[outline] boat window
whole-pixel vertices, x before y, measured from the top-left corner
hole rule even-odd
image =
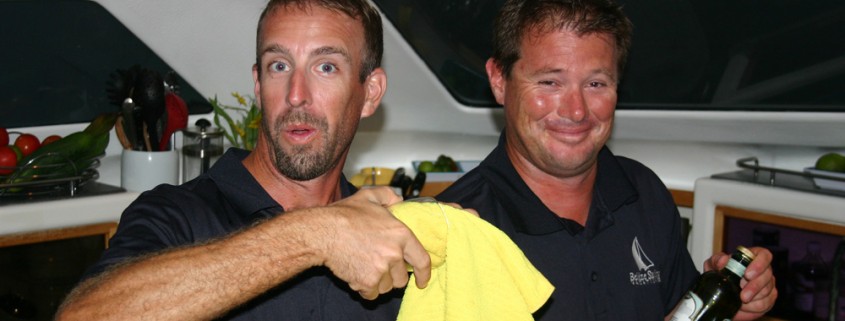
[[[619,109],[792,111],[845,111],[845,29],[845,2],[832,0],[808,1],[775,0],[769,1],[691,0],[674,1],[629,0],[619,1],[634,24],[634,36],[628,65],[623,75],[619,90]],[[457,101],[469,106],[486,107],[496,106],[488,85],[484,65],[491,51],[491,32],[492,20],[503,0],[373,0]]]
[[[14,128],[72,123],[86,123],[102,112],[118,112],[119,107],[108,102],[106,90],[110,75],[119,69],[126,70],[135,64],[156,71],[164,75],[173,69],[99,4],[91,1],[0,1],[0,38],[6,43],[0,55],[0,127]],[[186,101],[191,114],[210,112],[211,107],[207,100],[177,74],[180,96]]]

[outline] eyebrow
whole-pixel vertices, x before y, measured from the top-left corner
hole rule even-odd
[[[340,55],[343,59],[349,63],[351,63],[351,58],[348,52],[342,48],[335,47],[331,46],[324,46],[316,49],[311,52],[309,56],[312,57],[334,55]],[[292,56],[290,50],[277,44],[273,44],[266,47],[262,52],[262,57],[266,54],[271,53],[280,54],[286,56]]]
[[[314,57],[315,56],[336,55],[341,55],[346,62],[351,64],[351,58],[348,52],[342,48],[335,47],[329,46],[325,46],[317,49],[312,52],[310,56]]]
[[[567,72],[562,68],[558,68],[544,67],[530,74],[533,76],[538,76],[552,74],[558,74]],[[602,74],[607,76],[613,80],[617,81],[616,77],[615,77],[613,72],[603,68],[599,68],[591,71],[591,74]]]

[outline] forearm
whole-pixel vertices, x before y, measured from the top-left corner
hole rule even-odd
[[[430,275],[430,259],[425,250],[410,230],[384,208],[402,199],[388,189],[367,189],[327,207],[307,208],[286,213],[233,236],[207,244],[169,251],[107,271],[104,275],[85,283],[71,294],[57,316],[58,320],[206,320],[215,318],[309,268],[320,265],[325,266],[364,298],[372,299],[392,288],[404,287],[408,280],[406,263],[412,264],[417,275],[418,286],[424,286]]]
[[[298,219],[301,215],[290,213],[224,239],[206,244],[168,251],[123,265],[85,282],[71,294],[57,316],[58,320],[208,320],[220,315],[294,276],[318,262],[302,236],[307,235]]]

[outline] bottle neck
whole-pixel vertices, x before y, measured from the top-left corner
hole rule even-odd
[[[735,284],[739,285],[742,278],[744,274],[746,269],[746,265],[739,261],[738,261],[732,257],[728,262],[726,266],[720,271],[724,274]]]

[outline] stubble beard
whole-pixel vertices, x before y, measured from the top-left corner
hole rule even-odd
[[[299,181],[307,181],[323,175],[336,165],[340,157],[333,152],[333,148],[338,144],[338,137],[331,137],[328,131],[328,124],[325,119],[321,119],[300,110],[288,114],[278,119],[270,126],[268,118],[264,116],[262,127],[265,135],[273,149],[275,167],[281,174],[291,179]],[[282,128],[289,124],[305,124],[313,127],[321,132],[322,147],[317,141],[307,145],[295,146],[288,151],[282,146],[280,138],[275,136],[282,134]]]

